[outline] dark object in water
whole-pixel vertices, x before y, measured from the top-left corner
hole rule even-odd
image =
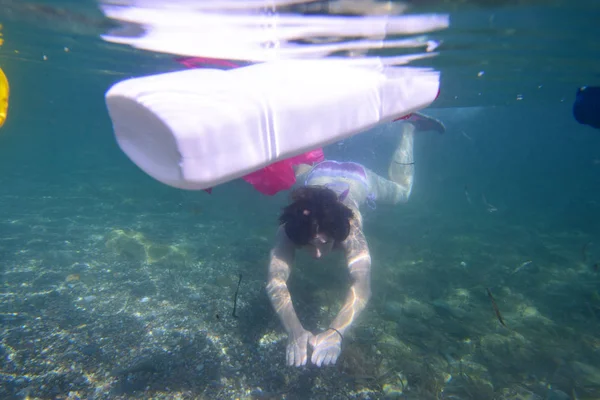
[[[163,361],[160,357],[145,357],[137,360],[127,367],[123,368],[118,368],[112,371],[112,376],[125,376],[130,374],[141,373],[156,373],[161,370],[160,366]]]
[[[600,267],[599,263],[595,263],[593,266],[593,270],[594,272],[598,272]]]
[[[239,280],[238,283],[234,296],[234,300],[232,316],[235,318],[237,318],[236,312],[237,300],[238,293],[239,289],[242,279],[242,275],[240,272],[239,276]]]
[[[578,89],[573,107],[573,114],[575,119],[581,124],[588,125],[596,129],[600,129],[600,87],[596,86],[584,86]]]
[[[498,307],[492,294],[489,288],[486,288],[487,293],[490,299],[497,318],[500,323],[505,327],[507,327],[503,319]]]

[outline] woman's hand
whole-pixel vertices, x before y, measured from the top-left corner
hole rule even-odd
[[[317,366],[335,364],[341,352],[342,335],[333,329],[326,330],[328,331],[323,332],[316,336],[313,336],[313,339],[310,343],[313,348],[311,362]]]
[[[307,352],[308,350],[308,344],[314,339],[314,335],[310,332],[302,328],[288,335],[288,340],[286,356],[286,361],[288,366],[301,366],[306,365],[308,358]]]

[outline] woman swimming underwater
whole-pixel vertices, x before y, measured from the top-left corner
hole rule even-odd
[[[284,208],[279,220],[280,224],[270,256],[267,290],[270,300],[288,335],[286,358],[288,365],[300,366],[307,364],[309,345],[312,349],[311,362],[318,366],[335,364],[340,354],[344,334],[350,328],[367,304],[371,295],[370,284],[371,258],[366,238],[363,233],[363,222],[360,210],[365,204],[378,203],[396,204],[407,202],[411,193],[414,176],[413,145],[415,132],[433,130],[442,133],[446,130],[442,123],[424,115],[416,113],[398,124],[400,129],[399,140],[388,169],[389,180],[356,163],[325,160],[313,166],[302,164],[294,166],[297,179],[302,185],[291,193],[292,202]],[[296,314],[287,285],[296,249],[307,249],[317,260],[333,250],[343,250],[352,283],[342,308],[326,330],[316,335],[305,329]]]

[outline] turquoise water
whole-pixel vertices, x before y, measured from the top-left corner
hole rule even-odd
[[[575,123],[570,112],[577,87],[598,84],[600,7],[596,1],[563,2],[421,3],[410,12],[450,12],[451,28],[431,35],[442,43],[438,57],[417,62],[442,71],[441,97],[425,112],[445,122],[446,134],[423,133],[415,141],[416,178],[409,204],[395,207],[381,205],[365,212],[365,230],[373,257],[372,300],[352,331],[346,336],[343,352],[335,367],[285,367],[285,335],[264,291],[268,256],[280,208],[286,204],[287,193],[265,197],[240,180],[218,186],[212,193],[180,191],[158,183],[139,171],[117,147],[104,103],[104,93],[113,83],[129,77],[179,69],[170,57],[103,42],[97,36],[107,27],[92,2],[0,2],[0,20],[4,42],[0,50],[0,64],[11,84],[9,117],[0,134],[0,398],[83,399],[221,399],[246,398],[269,399],[600,399],[600,272],[596,266],[600,259],[600,132]],[[341,255],[317,263],[300,254],[289,283],[296,307],[307,329],[322,330],[340,308],[347,286]],[[393,138],[393,127],[384,126],[325,148],[328,158],[358,161],[384,174]],[[490,289],[506,326],[499,323],[485,288]],[[239,274],[243,275],[238,294],[236,318],[231,315]]]

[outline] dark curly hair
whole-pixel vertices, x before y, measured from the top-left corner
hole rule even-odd
[[[294,243],[301,246],[306,245],[319,233],[323,233],[339,242],[346,239],[350,231],[350,220],[353,216],[353,211],[338,200],[338,195],[330,188],[315,186],[304,186],[293,191],[291,195],[292,203],[284,208],[279,219],[280,224],[285,224],[284,229],[289,239]]]

